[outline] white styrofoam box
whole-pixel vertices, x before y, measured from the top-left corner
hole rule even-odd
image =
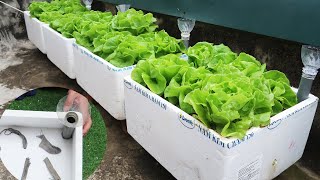
[[[270,125],[262,128],[251,128],[243,139],[238,139],[232,138],[228,139],[221,136],[213,130],[209,129],[197,120],[172,104],[134,81],[129,77],[125,77],[125,105],[127,120],[128,133],[140,144],[177,179],[204,180],[265,180],[274,178],[299,159],[300,159],[303,153],[318,103],[318,98],[312,95],[306,100],[272,117]]]
[[[42,22],[35,18],[32,18],[29,11],[24,11],[24,18],[26,26],[28,38],[41,52],[45,54],[46,53],[46,49],[44,39],[42,27],[46,24]]]
[[[73,49],[75,60],[75,68],[76,80],[79,85],[89,94],[107,111],[116,119],[121,120],[125,120],[124,101],[124,89],[123,78],[131,73],[135,66],[136,65],[123,68],[118,68],[81,46],[74,43],[73,45]]]
[[[43,160],[48,157],[56,171],[62,179],[78,180],[82,179],[82,127],[76,127],[72,139],[67,140],[63,139],[61,134],[63,125],[59,122],[57,112],[51,112],[29,111],[11,110],[6,110],[3,114],[0,120],[0,130],[11,127],[21,132],[27,138],[27,148],[23,150],[21,137],[14,134],[8,135],[0,134],[0,144],[1,148],[0,157],[4,165],[11,174],[18,179],[21,178],[24,166],[25,159],[29,156],[31,164],[28,171],[27,179],[48,179],[52,178]],[[39,147],[41,140],[35,136],[41,135],[41,133],[45,135],[49,142],[61,149],[61,153],[54,155],[48,153]],[[81,113],[77,115],[82,119]]]
[[[44,26],[43,27],[43,31],[46,49],[47,51],[47,56],[52,62],[54,64],[71,79],[75,79],[74,66],[74,60],[72,44],[75,42],[75,38],[67,38],[47,25],[46,25]]]

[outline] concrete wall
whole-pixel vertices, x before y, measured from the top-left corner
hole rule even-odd
[[[23,18],[23,14],[22,13],[18,11],[8,7],[1,3],[0,4],[0,31],[3,38],[4,33],[5,34],[11,34],[15,36],[17,38],[25,38],[26,36],[26,30],[24,24]],[[28,7],[29,0],[1,0],[4,2],[18,9],[24,10]]]

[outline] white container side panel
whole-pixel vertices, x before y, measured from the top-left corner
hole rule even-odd
[[[0,130],[10,127],[20,131],[27,138],[27,148],[23,150],[21,138],[15,135],[11,135],[7,136],[3,135],[0,136],[1,151],[0,156],[2,161],[6,168],[12,175],[18,179],[21,179],[24,163],[26,158],[29,157],[31,164],[27,175],[27,179],[48,179],[52,178],[43,161],[47,156],[62,180],[63,179],[77,180],[82,179],[82,127],[77,127],[74,132],[72,139],[66,140],[62,138],[61,133],[63,125],[59,122],[58,117],[56,112],[25,111],[13,110],[6,110],[3,114],[0,120]],[[61,153],[53,155],[48,153],[39,147],[41,140],[35,136],[41,135],[39,134],[44,134],[49,141],[51,143],[61,149]]]
[[[51,28],[47,25],[46,25],[44,26],[43,27],[43,31],[47,53],[47,55],[50,60],[54,64],[71,79],[75,79],[74,66],[74,61],[72,44],[75,42],[75,39],[66,38],[64,37],[59,33]]]
[[[75,129],[73,137],[72,146],[73,150],[72,161],[73,167],[72,165],[73,178],[75,180],[82,180],[83,159],[83,145],[82,126]]]
[[[126,77],[124,82],[125,86],[125,103],[128,133],[140,144],[172,174],[178,179],[225,180],[249,180],[260,179],[264,180],[274,178],[299,159],[303,153],[314,116],[318,101],[318,98],[311,95],[307,100],[302,102],[291,108],[286,110],[271,118],[271,122],[269,126],[262,128],[253,128],[248,131],[246,136],[242,140],[236,139],[227,139],[222,137],[214,131],[203,126],[200,122],[139,84],[133,81],[130,77]]]
[[[78,45],[74,43],[73,48],[75,60],[75,71],[77,83],[89,94],[107,111],[116,119],[120,120],[124,120],[126,118],[124,108],[124,89],[123,78],[131,73],[134,67],[134,66],[123,68],[118,68],[109,63],[103,59],[95,55],[85,48]]]
[[[24,18],[26,26],[28,38],[42,53],[46,54],[46,49],[45,45],[43,32],[42,27],[43,25],[44,27],[45,23],[39,21],[38,19],[34,18],[31,17],[29,11],[24,11]]]

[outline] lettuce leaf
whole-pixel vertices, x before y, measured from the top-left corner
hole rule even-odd
[[[127,36],[131,35],[131,33],[124,31],[125,32],[110,31],[112,32],[107,32],[103,35],[98,36],[98,37],[93,40],[93,52],[99,56],[105,59],[116,50],[118,46],[126,37]]]
[[[170,80],[175,76],[176,76],[182,67],[187,67],[188,63],[180,58],[179,55],[172,54],[168,54],[168,55],[160,57],[161,58],[150,58],[147,60],[139,61],[136,67],[132,72],[131,75],[133,79],[134,80],[139,83],[147,87],[153,92],[157,94],[162,95]]]
[[[130,66],[135,64],[140,60],[142,60],[155,57],[154,52],[153,46],[149,43],[144,41],[144,39],[140,37],[129,35],[131,36],[126,36],[123,40],[117,47],[114,52],[107,57],[106,60],[117,67],[123,67]]]
[[[168,101],[170,97],[171,101],[173,98],[177,100],[175,105],[179,105],[179,107],[183,110],[188,113],[194,113],[195,111],[193,106],[184,101],[187,94],[189,94],[192,90],[200,88],[202,85],[202,79],[205,79],[210,73],[210,71],[206,70],[203,68],[195,69],[197,68],[192,68],[185,66],[187,67],[182,67],[178,73],[173,77],[164,92],[164,97],[168,99]]]
[[[52,19],[52,17],[50,13],[48,12],[55,12],[55,14],[61,14],[75,13],[87,11],[87,9],[83,6],[81,5],[80,1],[76,0],[54,0],[49,3],[47,2],[32,2],[29,6],[28,8],[32,17],[40,18],[41,21],[46,22],[50,22],[45,19]],[[43,16],[43,17],[40,16],[44,15]],[[49,14],[49,18],[48,16]]]
[[[168,33],[163,30],[162,30],[158,32],[153,32],[140,35],[140,37],[142,37],[148,42],[153,44],[156,58],[157,57],[160,57],[167,54],[173,54],[183,52],[185,49],[185,47],[182,41],[170,36]]]
[[[198,43],[188,49],[187,54],[189,58],[189,62],[194,66],[196,67],[200,67],[204,66],[211,69],[215,67],[215,65],[220,63],[224,64],[228,64],[232,62],[237,58],[236,53],[233,53],[230,49],[230,48],[222,44],[218,45],[214,45],[210,43],[206,42],[198,42]]]
[[[132,8],[124,12],[119,11],[112,21],[112,28],[117,31],[127,31],[133,34],[134,35],[138,35],[149,32],[153,32],[158,26],[155,24],[156,20],[151,13],[144,14],[141,10],[137,11],[136,10]]]
[[[287,109],[297,104],[297,97],[290,87],[290,85],[289,81],[286,76],[286,75],[279,71],[275,70],[271,70],[264,73],[262,76],[268,80],[270,90],[271,90],[275,97],[274,102],[275,106],[273,108],[272,115],[274,115],[282,111],[282,109]]]
[[[243,138],[248,130],[252,127],[267,126],[270,122],[270,117],[296,104],[297,100],[295,93],[291,90],[289,81],[283,73],[275,70],[267,71],[265,64],[261,64],[257,59],[250,55],[245,53],[236,54],[223,44],[218,45],[214,45],[204,42],[200,42],[187,50],[188,60],[187,64],[168,64],[166,59],[157,59],[151,58],[137,64],[136,68],[132,73],[132,79],[147,87],[152,91],[162,96],[169,101],[194,117],[200,121],[206,126],[215,130],[223,136],[228,137]],[[154,39],[150,34],[141,35],[147,39]],[[155,74],[152,78],[147,79],[141,74],[148,74],[148,76]],[[157,73],[152,72],[153,68]],[[181,62],[187,63],[180,59]],[[153,87],[155,84],[157,88]]]

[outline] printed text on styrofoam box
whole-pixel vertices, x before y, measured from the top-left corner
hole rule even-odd
[[[97,62],[101,64],[103,64],[103,62],[102,62],[94,55],[90,52],[88,51],[82,50],[84,49],[79,48],[77,44],[73,43],[73,46],[82,54]],[[111,67],[108,65],[106,65],[108,70],[110,71],[112,70],[114,72],[121,72],[131,70],[135,67],[135,65],[121,68],[115,68]]]

